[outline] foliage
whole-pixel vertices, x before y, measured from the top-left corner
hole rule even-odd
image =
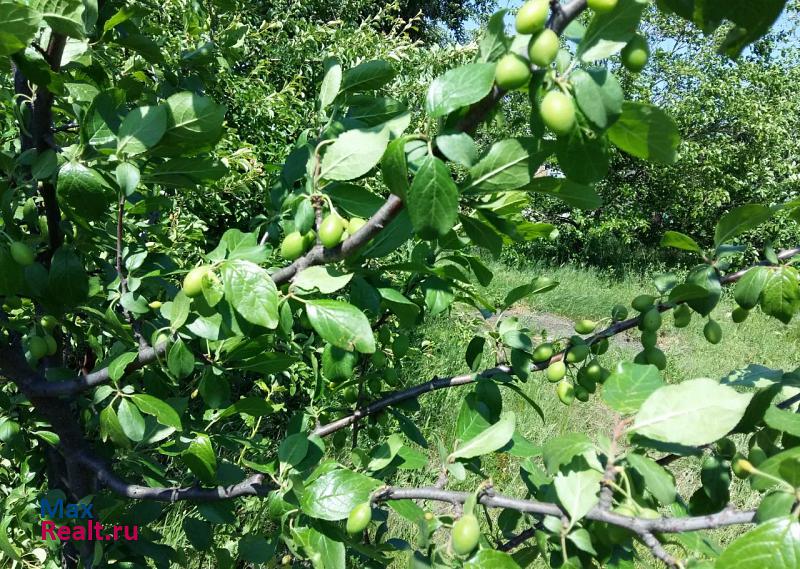
[[[656,345],[663,312],[674,309],[708,319],[705,338],[716,345],[722,328],[710,317],[725,285],[734,284],[741,317],[756,308],[786,324],[800,311],[800,278],[792,264],[799,251],[764,249],[764,264],[726,276],[737,239],[785,210],[795,217],[800,203],[743,204],[720,217],[711,244],[674,231],[663,242],[694,256],[697,264],[683,281],[665,274],[631,304],[641,314],[629,319],[618,306],[608,324],[581,319],[574,334],[535,346],[533,333],[507,312],[519,301],[559,286],[547,277],[534,278],[493,301],[480,292],[494,277],[476,249],[499,255],[505,245],[553,236],[553,224],[526,220],[530,192],[582,209],[596,208],[601,198],[594,186],[609,170],[608,147],[654,162],[675,163],[680,139],[674,119],[655,105],[625,98],[618,78],[599,62],[615,58],[634,38],[647,1],[622,0],[581,27],[572,23],[587,7],[582,0],[560,6],[537,36],[506,37],[502,11],[490,20],[476,50],[456,52],[404,82],[405,67],[436,58],[398,33],[394,50],[368,25],[358,37],[386,49],[386,59],[356,58],[364,43],[334,49],[299,65],[319,80],[313,104],[300,105],[295,123],[279,135],[234,103],[244,100],[242,74],[224,74],[253,23],[242,23],[235,4],[201,8],[176,2],[159,11],[137,4],[0,0],[0,52],[11,60],[14,78],[3,100],[0,275],[0,354],[4,497],[0,551],[13,566],[186,565],[194,551],[208,552],[216,565],[285,563],[322,568],[387,564],[404,554],[420,567],[519,567],[540,556],[552,566],[610,565],[641,555],[637,541],[669,566],[712,562],[722,569],[773,555],[776,569],[790,567],[797,550],[797,429],[784,388],[797,386],[797,372],[772,371],[722,382],[702,377],[668,386],[658,378],[667,361]],[[610,438],[571,433],[537,448],[518,431],[518,414],[504,407],[503,390],[521,393],[520,383],[540,381],[545,369],[563,404],[580,404],[596,392],[620,417]],[[501,315],[468,343],[468,374],[407,386],[401,374],[415,328],[457,303]],[[575,45],[574,54],[561,53],[554,65],[528,69],[531,135],[476,143],[472,134],[506,98],[494,79],[496,61],[508,51],[550,62],[539,39],[565,33]],[[37,538],[41,498],[79,503],[106,523],[141,525],[138,541],[62,542]],[[209,233],[202,202],[181,213],[186,193],[217,207],[208,185],[236,179],[239,168],[262,204],[247,226]],[[427,441],[414,421],[419,395],[467,385],[452,438]],[[264,155],[286,154],[276,183],[261,187],[248,150],[235,149],[236,135],[223,137],[228,121],[271,139]],[[679,500],[665,463],[713,446],[701,472],[703,485],[689,500]],[[725,18],[743,28],[724,43],[729,54],[761,36],[771,23],[762,17],[744,23],[739,2],[698,19],[708,31]],[[505,496],[482,476],[482,462],[496,456],[515,457],[527,489],[523,497]],[[639,326],[644,350],[611,373],[601,364],[610,336]],[[722,553],[691,540],[694,531],[759,522]],[[728,509],[731,465],[763,498],[759,511]],[[294,31],[272,21],[255,34],[274,29],[280,52],[291,58],[293,41],[312,42],[327,30],[313,23]],[[185,548],[173,548],[154,521],[175,511],[186,501]],[[178,23],[214,43],[187,51],[170,27]],[[388,517],[401,516],[418,530],[408,541],[388,533]],[[417,500],[455,504],[457,514],[426,512]],[[261,54],[252,51],[240,71],[261,78]],[[749,437],[748,460],[734,455],[733,431]],[[675,534],[685,553],[665,551],[666,534]],[[404,471],[429,482],[421,488],[403,486]],[[59,526],[81,526],[68,512],[52,517]],[[536,175],[549,159],[566,175]],[[307,86],[281,95],[283,105],[306,92]],[[420,449],[435,445],[439,459],[432,464]],[[523,531],[504,547],[500,537]],[[508,553],[533,536],[536,544]],[[353,452],[344,452],[351,427]]]
[[[798,109],[794,89],[797,79],[796,27],[789,11],[780,29],[761,40],[734,62],[717,56],[718,37],[703,36],[698,30],[687,29],[681,19],[651,10],[643,29],[653,50],[651,63],[641,75],[621,74],[626,90],[638,99],[656,103],[673,117],[681,134],[680,160],[676,164],[645,163],[611,150],[609,174],[597,188],[605,200],[602,210],[584,213],[567,211],[557,202],[535,205],[535,215],[551,219],[561,215],[560,240],[553,244],[532,244],[532,253],[540,258],[571,257],[607,266],[629,248],[643,246],[649,258],[665,258],[672,265],[679,260],[653,251],[665,231],[693,232],[703,245],[711,243],[714,221],[735,205],[746,203],[777,204],[796,197],[797,175],[797,142],[792,133],[798,129]],[[760,247],[771,241],[777,246],[794,244],[794,223],[785,216],[777,216],[758,234],[748,234],[745,241]]]

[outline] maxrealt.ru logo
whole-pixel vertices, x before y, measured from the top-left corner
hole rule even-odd
[[[105,526],[101,523],[94,520],[93,503],[65,503],[63,499],[51,501],[44,497],[40,501],[40,515],[42,519],[41,534],[41,540],[78,541],[114,541],[121,540],[134,541],[138,540],[138,526],[121,525]],[[55,521],[47,518],[74,520],[73,525],[57,525]]]

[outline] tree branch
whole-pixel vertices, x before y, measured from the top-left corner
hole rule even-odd
[[[509,366],[499,366],[482,372],[435,379],[392,394],[357,410],[351,415],[317,428],[313,433],[320,436],[324,436],[338,430],[349,426],[356,420],[375,413],[406,400],[415,398],[424,393],[441,389],[472,384],[481,378],[488,378],[503,373],[507,374],[513,372]],[[592,345],[604,339],[637,327],[641,319],[641,315],[614,324],[586,339],[587,344]],[[549,361],[533,364],[529,370],[533,371],[543,371],[552,363],[563,360],[567,350],[563,350],[553,356]],[[730,284],[736,282],[745,274],[746,269],[721,278],[722,284]],[[781,252],[777,257],[783,261],[800,253],[800,249],[792,249]],[[670,304],[659,304],[656,308],[661,312],[671,310],[676,305]]]
[[[669,567],[680,568],[684,565],[665,550],[663,546],[656,536],[652,533],[648,531],[643,531],[638,534],[641,540],[650,550],[653,555],[654,556],[663,562]]]
[[[35,376],[25,380],[21,385],[24,392],[30,397],[49,398],[74,395],[107,382],[110,378],[109,368],[106,367],[91,373],[80,376],[74,380],[59,382],[49,382],[40,376]],[[147,347],[139,350],[138,358],[126,367],[125,374],[129,374],[144,367],[166,355],[169,343],[164,342],[154,347]],[[3,347],[0,351],[0,356],[4,356],[8,349]]]
[[[496,375],[511,373],[511,368],[507,366],[499,366],[479,373],[468,374],[456,376],[437,378],[401,391],[395,392],[384,398],[374,402],[361,409],[357,409],[353,414],[328,424],[320,426],[311,433],[323,437],[351,425],[361,418],[377,413],[386,408],[406,400],[415,398],[422,394],[441,389],[474,383],[479,378],[490,378]]]
[[[402,210],[403,206],[402,200],[394,195],[390,195],[382,206],[367,222],[361,229],[338,246],[329,250],[320,245],[313,247],[307,254],[288,266],[279,270],[272,275],[272,279],[278,287],[292,280],[294,276],[306,268],[317,265],[336,262],[350,256],[367,243],[389,224]]]
[[[231,499],[246,496],[265,496],[276,487],[264,483],[264,474],[254,474],[238,484],[205,488],[199,486],[166,488],[142,486],[128,483],[114,473],[111,469],[102,459],[84,450],[74,458],[80,463],[92,471],[98,482],[117,494],[129,498],[173,503],[179,501],[187,500],[205,502]]]
[[[640,535],[644,533],[678,533],[719,528],[728,526],[754,523],[755,510],[744,511],[729,509],[717,513],[704,516],[682,517],[641,518],[625,516],[595,507],[586,515],[587,519],[606,523],[625,528]],[[373,498],[374,502],[383,502],[395,500],[425,500],[463,504],[471,495],[470,493],[444,490],[432,487],[418,488],[406,488],[384,487],[376,492]],[[518,499],[500,494],[485,494],[479,496],[478,503],[490,508],[510,509],[531,514],[555,516],[559,517],[569,515],[556,504],[531,500]]]

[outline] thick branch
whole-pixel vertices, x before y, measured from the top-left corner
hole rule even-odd
[[[90,388],[106,383],[110,378],[109,368],[105,367],[99,370],[79,377],[75,380],[51,383],[38,376],[23,382],[22,389],[30,397],[37,397],[48,398],[74,395]],[[129,374],[148,365],[156,360],[165,356],[169,344],[165,342],[153,347],[140,348],[138,358],[127,367],[125,373]]]
[[[547,26],[560,35],[573,20],[582,12],[587,8],[587,0],[575,0],[565,5],[557,4],[557,2],[553,2],[554,7],[551,18]]]
[[[652,519],[625,516],[596,507],[586,515],[587,519],[606,523],[628,529],[640,535],[647,533],[678,533],[719,528],[728,526],[754,523],[755,511],[743,511],[730,509],[714,514],[703,516],[672,518],[665,517]],[[374,498],[376,502],[407,499],[414,500],[427,500],[462,504],[470,497],[470,493],[444,490],[431,487],[423,488],[401,488],[387,487],[378,491]],[[487,494],[480,496],[478,502],[486,507],[493,508],[510,509],[531,514],[545,515],[561,517],[569,515],[556,504],[531,500],[519,499],[499,494]]]
[[[266,496],[274,487],[264,483],[264,475],[256,474],[237,484],[229,486],[219,486],[210,488],[194,487],[183,487],[167,488],[149,487],[127,483],[113,472],[103,460],[84,450],[76,458],[79,463],[93,471],[97,481],[115,493],[128,498],[174,503],[178,501],[187,500],[204,502],[230,499],[245,496]]]

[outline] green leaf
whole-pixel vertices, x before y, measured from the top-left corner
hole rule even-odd
[[[772,275],[771,271],[766,267],[753,267],[744,274],[735,287],[734,298],[738,305],[745,309],[750,310],[758,306],[764,287]]]
[[[351,510],[357,505],[368,501],[371,492],[381,484],[379,481],[349,470],[337,469],[320,476],[306,488],[300,500],[300,505],[304,513],[315,518],[332,521],[341,520],[347,518]]]
[[[453,133],[436,136],[435,143],[437,147],[447,159],[463,166],[470,167],[474,165],[477,161],[477,147],[472,137],[465,133]]]
[[[275,412],[276,408],[261,397],[253,396],[242,398],[226,408],[217,416],[217,420],[219,420],[238,414],[256,417],[268,416]]]
[[[721,218],[716,227],[714,241],[716,247],[728,242],[735,237],[758,226],[772,217],[772,211],[769,207],[758,204],[747,204],[735,208],[728,212]]]
[[[66,162],[59,170],[57,185],[57,192],[60,203],[67,207],[68,211],[78,217],[90,220],[96,220],[108,213],[108,209],[114,198],[114,194],[103,178],[96,170],[88,168],[79,162]]]
[[[535,277],[532,282],[527,284],[518,286],[508,292],[503,302],[503,306],[507,308],[524,298],[533,294],[539,294],[547,292],[557,287],[559,283],[553,281],[546,277]]]
[[[760,525],[738,538],[725,549],[715,564],[715,569],[796,569],[800,560],[800,522],[791,517],[773,519]]]
[[[587,29],[582,40],[578,46],[576,56],[585,62],[592,62],[607,58],[621,51],[636,32],[643,11],[649,3],[645,0],[619,0],[615,8],[608,13],[596,14]]]
[[[117,415],[122,430],[129,439],[135,442],[143,441],[145,428],[145,423],[143,418],[137,407],[126,399],[122,399],[119,404]]]
[[[704,316],[709,315],[719,302],[722,293],[722,289],[719,274],[713,266],[702,264],[692,269],[686,279],[686,283],[702,288],[706,291],[706,297],[688,300],[687,303],[692,309]]]
[[[405,200],[408,192],[409,186],[408,175],[409,177],[405,148],[408,138],[406,137],[400,137],[390,142],[383,156],[381,163],[381,170],[384,182],[391,192],[396,195]]]
[[[520,566],[510,554],[501,551],[489,549],[481,549],[463,565],[464,569],[520,569]]]
[[[268,541],[265,537],[258,535],[245,535],[238,541],[238,559],[244,561],[251,563],[257,566],[264,564],[275,558],[275,545]],[[317,534],[326,539],[322,534]],[[336,544],[341,546],[343,549],[343,544]]]
[[[565,475],[559,472],[554,480],[554,485],[559,501],[570,516],[571,526],[581,519],[593,508],[599,503],[600,482],[603,476],[600,472],[593,470],[584,471],[573,471]]]
[[[170,326],[173,331],[176,331],[185,324],[191,309],[191,300],[182,290],[178,292],[170,305],[170,310],[168,318],[170,322]],[[162,306],[162,310],[166,304]]]
[[[345,71],[343,78],[341,89],[342,92],[359,92],[375,90],[392,81],[397,73],[389,62],[382,60],[370,60],[362,63]]]
[[[278,291],[268,272],[254,263],[244,260],[230,260],[223,263],[221,269],[225,298],[245,320],[253,324],[270,329],[276,328],[279,320],[278,309]]]
[[[2,1],[0,5],[0,57],[7,56],[24,49],[31,41],[38,30],[42,15],[32,7],[13,1]]]
[[[397,455],[403,446],[403,438],[397,433],[388,436],[386,441],[376,447],[370,454],[370,460],[366,468],[372,472],[376,472],[390,465]]]
[[[81,260],[75,252],[65,246],[63,246],[56,250],[51,261],[48,283],[48,295],[51,301],[57,301],[60,305],[69,306],[75,306],[80,304],[88,298],[89,292],[89,278]]]
[[[707,378],[701,378],[663,387],[652,393],[642,405],[636,416],[631,430],[654,440],[690,446],[699,446],[711,443],[721,438],[733,429],[742,417],[753,394],[739,394],[734,389]]]
[[[428,156],[418,171],[411,185],[406,202],[410,218],[415,231],[425,239],[429,239],[447,234],[454,227],[458,214],[458,189],[451,177],[449,170],[445,163],[433,156]]]
[[[258,237],[256,233],[244,233],[238,229],[233,228],[226,231],[223,235],[218,246],[208,256],[211,261],[221,261],[226,258],[232,260],[239,259],[258,264],[265,262],[269,255],[269,252],[264,245],[258,243]]]
[[[313,569],[346,568],[346,556],[345,545],[341,541],[337,541],[329,537],[325,534],[313,528],[294,528],[294,534],[295,542],[301,544],[305,553],[309,556]],[[274,550],[269,559],[275,559]]]
[[[620,149],[636,157],[654,162],[673,164],[677,158],[677,150],[681,140],[675,121],[659,108],[648,104],[626,101],[623,105],[622,115],[608,130],[609,140]]]
[[[608,149],[604,140],[596,138],[592,139],[584,137],[583,133],[576,129],[571,135],[560,137],[557,142],[556,154],[560,168],[569,179],[582,184],[590,184],[601,180],[607,175],[609,167],[609,158]]]
[[[535,138],[520,137],[508,139],[494,143],[487,154],[474,166],[470,170],[468,183],[463,190],[464,194],[475,193],[490,193],[521,188],[532,182],[541,166],[554,149],[552,143],[544,142]]]
[[[122,354],[114,359],[108,366],[110,379],[115,382],[124,376],[127,366],[138,358],[138,352],[128,352]]]
[[[632,453],[627,455],[626,459],[629,465],[641,475],[644,480],[647,489],[662,505],[669,505],[675,502],[677,498],[674,476],[655,461],[643,455]]]
[[[135,191],[140,181],[140,172],[137,166],[129,162],[120,162],[115,169],[115,176],[117,184],[125,196],[130,197]]]
[[[663,247],[669,247],[702,254],[702,250],[695,240],[685,234],[675,231],[666,231],[662,239],[660,245]]]
[[[420,307],[393,288],[379,288],[378,290],[383,302],[390,311],[396,315],[400,324],[401,328],[411,328],[416,324],[420,311]]]
[[[177,187],[193,187],[220,179],[228,172],[228,168],[222,163],[207,157],[179,157],[154,166],[153,170],[146,174],[145,178],[147,182]]]
[[[163,106],[145,106],[136,108],[129,112],[121,123],[118,135],[117,153],[131,156],[143,153],[157,144],[165,133],[167,126],[167,109]]]
[[[386,128],[393,128],[383,123],[405,122],[404,116],[409,112],[406,104],[399,100],[388,97],[378,97],[370,95],[354,95],[347,98],[348,108],[346,118],[358,121],[359,125],[368,127],[382,125]]]
[[[187,449],[182,453],[181,458],[195,476],[203,483],[207,485],[212,485],[216,484],[217,461],[210,438],[205,433],[195,433],[195,437],[192,441]]]
[[[769,276],[764,286],[761,298],[761,308],[765,314],[775,317],[785,324],[789,324],[795,314],[800,308],[800,277],[798,272],[794,267],[785,266],[768,271]]]
[[[345,302],[332,300],[311,300],[306,303],[307,314],[314,330],[325,340],[335,346],[351,351],[355,349],[362,353],[373,353],[375,349],[375,341],[369,322],[364,314],[354,306]]]
[[[12,515],[4,515],[0,524],[0,550],[11,559],[16,561],[21,560],[21,553],[9,537],[9,536],[13,536],[13,529],[18,521],[16,516]]]
[[[179,415],[172,406],[160,399],[146,394],[133,394],[131,398],[141,412],[155,417],[157,421],[163,425],[174,428],[179,431],[182,430],[182,424]]]
[[[83,17],[85,6],[83,0],[31,0],[30,4],[31,8],[39,11],[44,19],[54,32],[66,35],[74,38],[81,39],[85,37],[85,31]]]
[[[48,149],[37,155],[36,160],[31,167],[31,176],[35,179],[40,180],[47,179],[55,173],[58,166],[58,160],[57,155],[53,149]]]
[[[758,470],[766,474],[768,476],[751,476],[750,482],[753,489],[759,491],[764,491],[776,485],[775,478],[784,479],[790,478],[785,474],[800,473],[800,447],[793,447],[770,457],[758,465]]]
[[[310,292],[316,290],[323,294],[331,294],[347,286],[353,277],[353,273],[342,273],[336,269],[326,266],[316,266],[307,268],[296,275],[292,282],[292,287],[304,290]]]
[[[479,101],[489,94],[494,84],[495,65],[491,63],[472,63],[448,71],[443,75],[435,79],[431,84],[428,91],[425,104],[427,114],[434,118],[446,115],[462,107],[470,105]]]
[[[100,431],[101,439],[104,441],[110,438],[116,445],[126,448],[130,446],[129,440],[122,428],[117,414],[110,404],[99,413]]]
[[[377,165],[384,153],[389,142],[389,131],[381,128],[371,128],[369,129],[355,129],[344,132],[326,149],[321,162],[320,173],[320,178],[331,180],[349,180],[361,177]]]
[[[371,192],[365,188],[351,183],[333,183],[326,186],[325,191],[332,199],[336,205],[349,215],[365,218],[371,217],[385,202],[384,198]],[[390,146],[395,143],[394,140]]]
[[[796,437],[800,437],[800,415],[789,409],[784,410],[774,406],[770,406],[767,410],[764,416],[764,420],[768,426],[774,429],[791,434]]]
[[[652,365],[642,365],[626,362],[620,362],[603,385],[602,392],[602,399],[609,407],[622,414],[629,414],[637,412],[645,401],[657,390],[664,386],[664,382],[656,366]]]
[[[503,246],[503,239],[492,227],[473,216],[459,215],[459,220],[465,232],[475,246],[484,248],[490,251],[495,258],[499,257]]]
[[[604,130],[614,122],[615,122],[621,113],[624,99],[623,91],[616,77],[604,68],[592,68],[587,70],[577,69],[572,73],[570,82],[573,88],[576,103],[585,116],[597,129]]]
[[[176,342],[170,346],[167,358],[167,366],[170,372],[178,379],[182,379],[192,374],[194,370],[195,358],[182,339],[178,338]]]
[[[450,307],[455,297],[452,289],[448,283],[437,277],[429,277],[422,283],[422,290],[424,297],[426,307],[430,316],[436,316],[445,310]]]
[[[526,191],[547,194],[562,200],[569,205],[581,209],[590,210],[600,208],[604,202],[601,197],[592,186],[579,184],[565,178],[558,178],[543,176],[534,179],[525,187],[520,189]]]
[[[303,433],[296,433],[281,441],[278,451],[278,458],[280,462],[288,465],[294,467],[301,463],[308,451],[309,443],[307,435]]]
[[[448,461],[452,462],[459,458],[463,458],[467,459],[491,453],[505,446],[511,439],[515,431],[516,418],[514,412],[506,412],[501,415],[499,421],[490,426],[474,437],[466,442],[449,455]]]
[[[182,523],[182,527],[186,536],[192,547],[200,551],[210,549],[213,544],[213,532],[210,523],[194,518],[184,517]]]
[[[483,63],[496,61],[498,59],[508,51],[509,44],[509,40],[505,33],[505,17],[508,12],[506,8],[494,13],[488,20],[484,34],[479,43],[479,50],[478,61]]]
[[[479,400],[477,392],[472,392],[465,397],[462,403],[456,420],[455,431],[455,436],[457,440],[464,441],[469,440],[477,436],[492,425],[492,420],[498,420],[496,415],[493,419],[491,410],[488,402]]]
[[[471,371],[475,372],[479,370],[483,356],[483,352],[486,342],[486,338],[482,336],[474,336],[468,345],[465,355],[466,362]]]
[[[180,92],[169,97],[166,102],[169,111],[167,125],[167,130],[162,139],[159,148],[171,155],[184,152],[196,153],[216,142],[221,136],[223,122],[226,110],[224,106],[216,104],[211,98],[190,92]]]
[[[338,59],[334,57],[328,57],[323,61],[323,65],[325,72],[320,89],[319,98],[320,108],[324,108],[330,105],[335,99],[339,92],[342,82],[342,68]]]

